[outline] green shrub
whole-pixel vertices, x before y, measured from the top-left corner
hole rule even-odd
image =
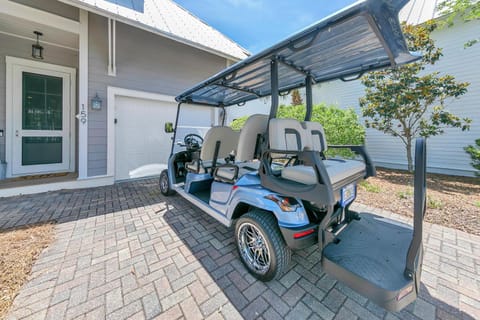
[[[364,144],[365,138],[365,128],[359,122],[358,116],[353,109],[342,109],[333,105],[320,104],[313,106],[312,114],[312,120],[321,123],[324,129],[328,145],[357,145]],[[305,117],[306,108],[300,104],[299,106],[280,106],[277,115],[280,118],[293,118],[302,121]],[[332,157],[334,156],[351,157],[355,155],[348,149],[328,149],[327,156]]]
[[[232,121],[229,126],[234,130],[238,131],[242,129],[245,123],[249,116],[244,116],[239,118],[238,118]]]
[[[343,145],[347,144],[356,145],[364,144],[365,138],[365,128],[359,122],[358,116],[353,109],[342,109],[332,105],[321,104],[313,106],[312,114],[312,120],[321,123],[325,131],[327,142],[330,145]],[[305,117],[305,107],[301,105],[295,106],[285,106],[280,106],[277,114],[278,118],[291,118],[303,121]],[[331,149],[327,151],[327,156],[334,156],[339,155],[345,157],[352,157],[353,153],[346,149],[335,150]],[[240,130],[243,126],[248,116],[235,119],[230,125],[234,130]]]
[[[464,148],[465,150],[470,156],[472,160],[471,164],[474,169],[479,170],[479,172],[475,172],[477,176],[480,176],[480,140],[480,139],[475,140],[475,141],[476,146],[470,145]]]

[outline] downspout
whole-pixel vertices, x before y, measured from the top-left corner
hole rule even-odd
[[[109,18],[108,21],[108,75],[111,76],[116,76],[116,20]]]

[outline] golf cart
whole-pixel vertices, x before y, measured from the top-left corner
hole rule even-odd
[[[365,212],[359,213],[350,208],[356,197],[358,182],[375,175],[375,167],[363,145],[328,146],[322,125],[312,121],[312,85],[335,79],[346,81],[357,79],[365,72],[409,63],[420,58],[408,51],[398,20],[398,13],[407,0],[371,0],[359,2],[301,31],[267,50],[252,56],[220,72],[176,97],[179,102],[175,124],[165,123],[165,131],[173,133],[172,151],[167,169],[160,175],[160,190],[165,195],[178,194],[226,226],[235,226],[235,239],[241,260],[251,274],[262,281],[267,281],[280,277],[288,267],[292,250],[306,248],[317,244],[322,256],[322,270],[388,310],[397,311],[414,301],[419,291],[422,260],[422,226],[425,209],[425,142],[422,138],[416,143],[414,227]],[[223,118],[220,125],[211,127],[204,135],[188,132],[178,144],[182,104],[192,104],[216,109]],[[225,125],[225,115],[229,108],[241,107],[246,101],[271,96],[270,115],[255,114],[249,117],[241,131],[237,132]],[[287,91],[305,86],[306,98],[306,115],[303,121],[276,118],[280,96]],[[325,151],[334,148],[348,148],[357,155],[354,159],[327,158]],[[180,145],[182,150],[174,151]]]

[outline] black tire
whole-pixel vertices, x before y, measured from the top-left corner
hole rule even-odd
[[[264,282],[279,278],[287,269],[290,263],[291,257],[291,250],[287,246],[279,229],[277,220],[272,213],[258,209],[254,209],[239,218],[235,227],[235,238],[239,255],[242,262],[250,273],[256,278]],[[256,236],[257,240],[259,237],[265,239],[254,241],[256,245],[246,243],[246,239],[252,239],[248,230],[255,231],[255,227],[259,232]],[[255,258],[257,248],[263,253],[265,248],[268,248],[267,254],[269,259]],[[252,252],[252,246],[256,246],[255,253]],[[253,260],[260,260],[256,265]],[[268,259],[268,263],[264,262]]]
[[[171,188],[168,177],[168,172],[167,170],[163,170],[160,175],[159,182],[160,189],[161,193],[165,196],[170,196],[175,194],[175,191],[171,189]]]

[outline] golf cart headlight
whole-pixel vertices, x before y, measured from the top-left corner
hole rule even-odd
[[[278,195],[273,194],[269,194],[264,197],[266,199],[270,200],[274,202],[279,206],[282,211],[287,212],[292,212],[296,211],[299,206],[300,206],[296,199],[288,197],[282,197]]]

